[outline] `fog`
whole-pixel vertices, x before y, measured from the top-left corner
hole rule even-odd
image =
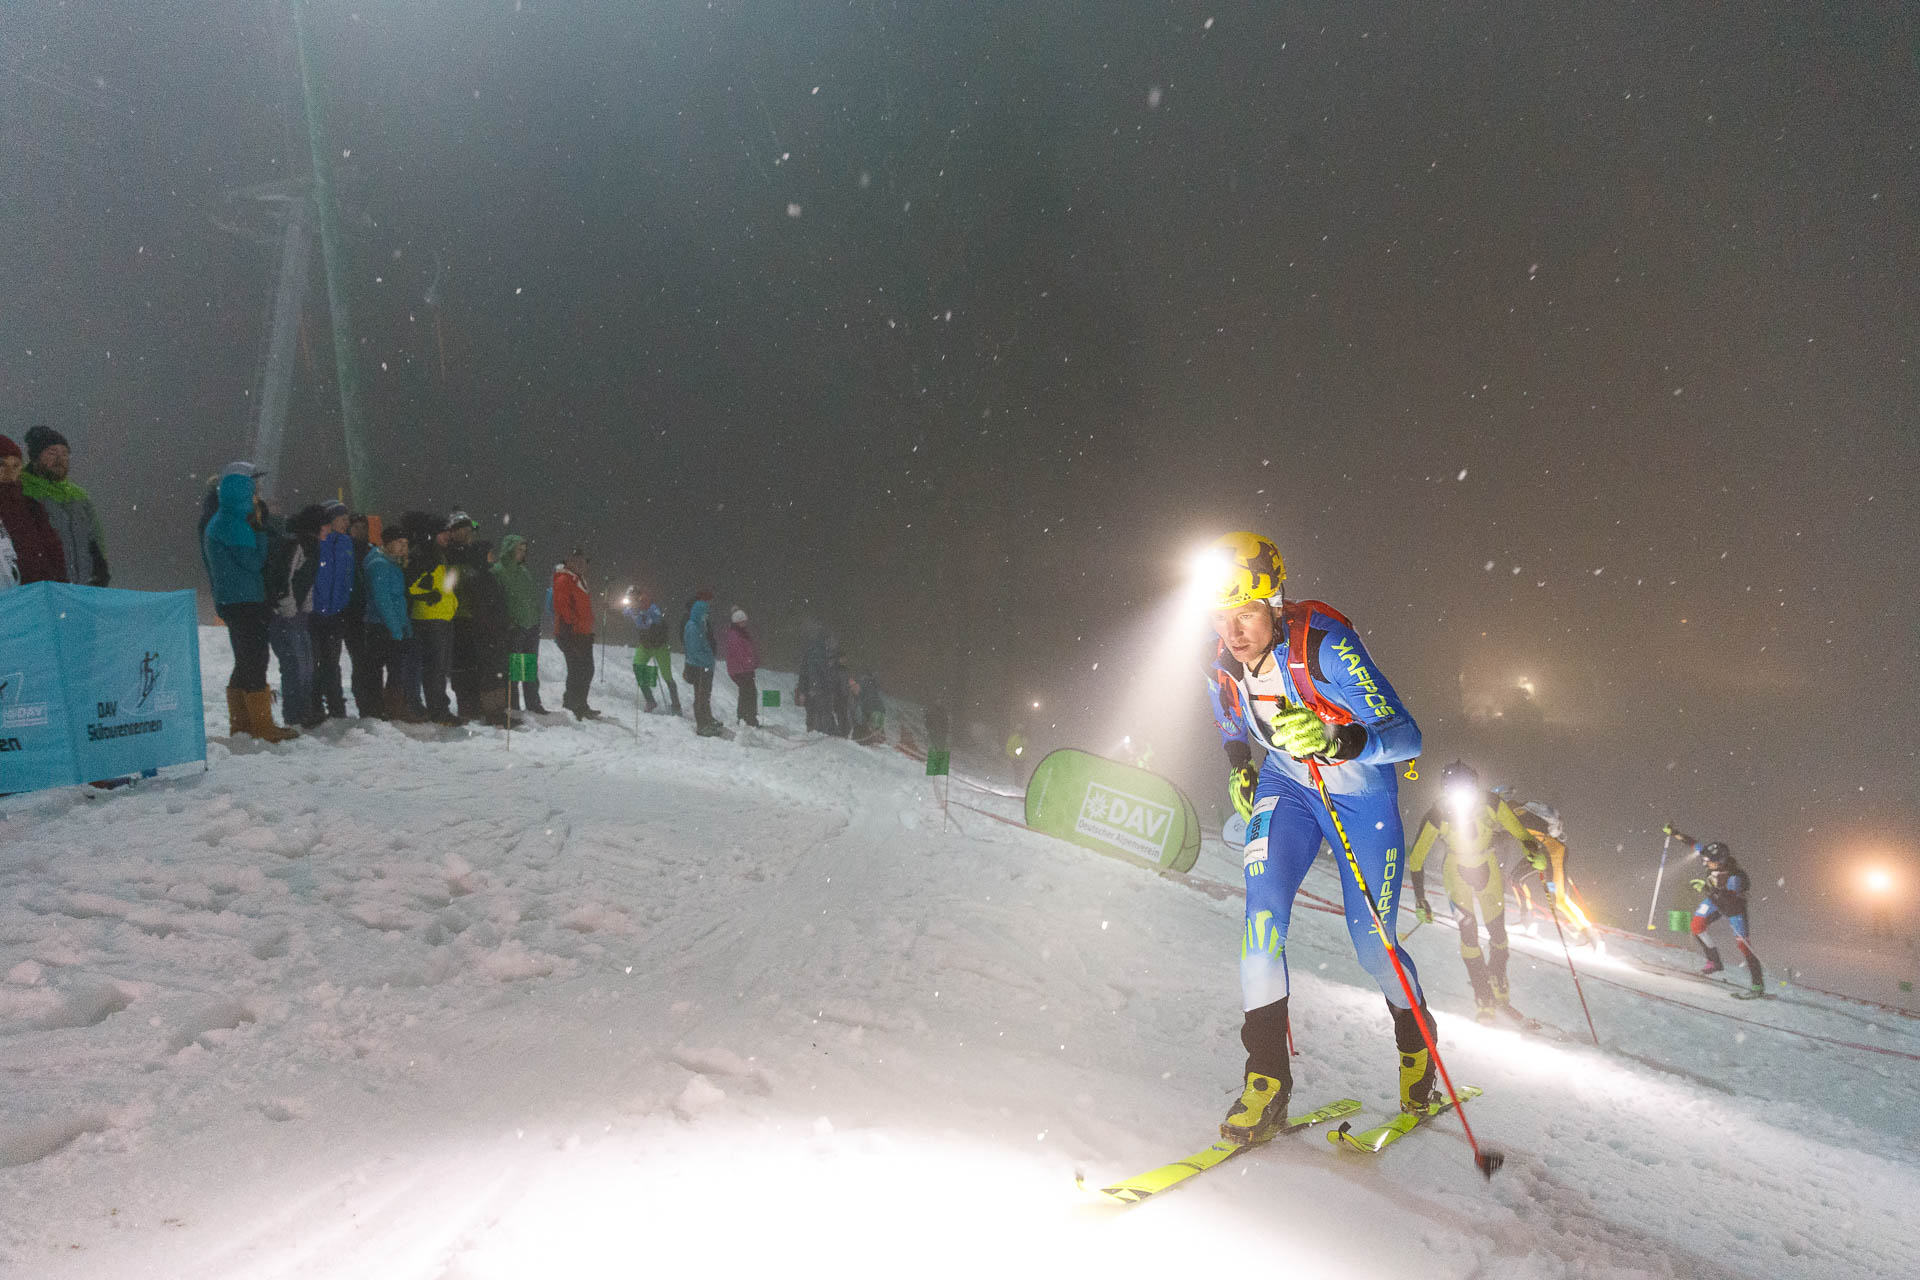
[[[1425,730],[1427,770],[1458,756],[1562,809],[1578,877],[1605,918],[1631,926],[1645,913],[1663,822],[1730,843],[1757,881],[1757,939],[1862,930],[1861,866],[1893,867],[1909,933],[1920,888],[1916,382],[1920,105],[1911,10],[1873,5],[1626,6],[1551,13],[1534,4],[865,3],[804,6],[314,0],[306,32],[336,193],[370,469],[350,479],[327,298],[316,245],[276,491],[283,505],[342,491],[383,513],[460,508],[532,538],[539,561],[586,547],[596,589],[642,585],[676,604],[705,583],[753,611],[772,664],[794,663],[808,622],[830,626],[895,695],[959,708],[983,759],[1021,722],[1043,746],[1149,740],[1162,767],[1218,815],[1225,771],[1202,693],[1205,622],[1172,606],[1191,550],[1222,531],[1256,529],[1279,542],[1293,593],[1350,615]],[[118,587],[204,586],[193,529],[204,477],[252,450],[279,250],[239,190],[306,179],[312,161],[289,7],[277,0],[184,6],[13,4],[0,31],[0,433],[47,422],[72,441],[74,477],[99,501]],[[1426,804],[1425,780],[1402,793],[1410,820]]]

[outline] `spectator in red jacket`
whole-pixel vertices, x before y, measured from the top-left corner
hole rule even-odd
[[[0,435],[0,589],[40,581],[66,582],[64,547],[41,503],[26,496],[20,479],[25,460],[21,448],[9,438]]]
[[[556,622],[555,640],[565,659],[567,670],[563,706],[581,720],[600,718],[600,713],[586,704],[593,675],[594,620],[591,600],[584,580],[589,558],[577,547],[556,570],[553,579],[553,604]]]
[[[742,724],[758,728],[756,675],[757,669],[757,649],[747,628],[748,616],[744,610],[737,606],[732,610],[730,624],[723,638],[724,656],[729,677],[737,687],[737,720]]]

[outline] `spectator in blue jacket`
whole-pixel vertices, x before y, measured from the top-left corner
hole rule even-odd
[[[714,673],[715,653],[709,618],[710,603],[715,595],[711,588],[702,588],[689,604],[688,617],[683,629],[683,674],[692,688],[696,731],[701,736],[721,736],[724,730],[711,711],[711,693]]]
[[[340,661],[348,622],[348,610],[354,594],[356,561],[355,546],[348,532],[350,513],[345,503],[335,500],[322,505],[323,524],[318,532],[315,576],[311,590],[311,613],[309,624],[315,666],[314,697],[318,712],[336,718],[345,718],[346,711]]]
[[[424,723],[427,717],[410,705],[409,691],[417,683],[420,658],[411,620],[406,576],[409,551],[408,530],[397,524],[385,528],[383,547],[368,550],[363,562],[363,580],[366,600],[363,633],[364,650],[370,667],[366,683],[369,693],[379,689],[381,718],[409,723]]]
[[[226,689],[232,734],[249,734],[271,743],[298,737],[297,731],[274,724],[271,695],[267,682],[269,610],[263,581],[268,541],[254,520],[254,481],[250,464],[238,463],[229,467],[218,483],[216,508],[202,535],[203,557],[208,571],[216,613],[227,626],[235,663]]]

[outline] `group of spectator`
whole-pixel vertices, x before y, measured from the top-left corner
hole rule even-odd
[[[863,669],[857,677],[850,672],[838,641],[830,632],[819,630],[810,638],[800,671],[796,691],[796,703],[805,709],[807,730],[845,737],[867,744],[885,741],[885,706],[876,675]]]
[[[352,663],[348,686],[360,717],[456,726],[476,720],[499,727],[522,727],[518,712],[544,716],[538,667],[543,602],[526,562],[530,544],[519,534],[506,534],[497,545],[476,536],[480,525],[463,510],[441,517],[414,510],[386,526],[335,501],[307,506],[283,520],[259,493],[254,466],[237,461],[211,480],[201,514],[201,543],[217,613],[227,626],[235,658],[227,693],[232,731],[278,742],[347,712],[341,665],[343,650]],[[576,548],[554,569],[546,601],[567,670],[561,708],[582,720],[601,718],[587,700],[594,673],[595,620],[586,553]],[[633,666],[649,712],[658,709],[654,689],[663,685],[674,716],[681,714],[664,613],[648,596],[622,601],[622,609],[641,631]],[[710,706],[716,647],[709,617],[713,590],[702,588],[688,606],[681,634],[697,732],[708,737],[725,732]],[[740,722],[757,726],[757,653],[744,610],[736,606],[719,647],[738,690]],[[279,660],[283,725],[275,722],[266,675],[270,656]]]
[[[100,520],[89,494],[69,478],[71,451],[65,435],[44,425],[35,425],[25,433],[25,449],[8,437],[0,435],[0,591],[38,581],[68,582],[105,588],[110,578]]]
[[[209,480],[199,519],[201,550],[217,614],[226,625],[235,660],[227,691],[231,730],[277,743],[347,713],[349,690],[358,716],[410,723],[524,725],[517,713],[545,716],[537,667],[543,608],[523,536],[508,533],[495,544],[477,537],[479,523],[457,509],[445,518],[414,510],[388,526],[332,500],[281,517],[258,491],[259,475],[251,463],[237,461]],[[71,447],[60,431],[38,424],[25,432],[25,448],[0,435],[0,589],[40,581],[109,585],[105,537],[92,499],[69,478]],[[735,605],[716,642],[713,588],[703,587],[687,602],[679,632],[697,734],[714,737],[726,732],[710,707],[714,673],[721,660],[737,690],[736,717],[743,726],[759,726],[758,651],[745,608]],[[850,675],[836,640],[820,631],[809,644],[796,695],[810,730],[867,741],[884,740],[884,704],[872,674]],[[595,621],[586,554],[576,548],[554,570],[545,602],[567,670],[561,708],[580,720],[601,718],[587,701],[594,670]],[[647,710],[682,714],[665,610],[645,593],[619,603],[639,631],[632,667]],[[279,663],[282,724],[276,722],[266,673],[270,658]]]

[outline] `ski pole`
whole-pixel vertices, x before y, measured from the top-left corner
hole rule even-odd
[[[1648,931],[1653,931],[1655,927],[1654,919],[1660,896],[1671,838],[1670,831],[1663,841],[1661,859],[1652,901],[1650,903],[1648,920],[1646,927]]]
[[[1570,950],[1559,917],[1559,913],[1553,903],[1553,893],[1549,889],[1549,913],[1555,924],[1572,978],[1583,1009],[1595,1047],[1600,1047],[1598,1037],[1577,971],[1572,960]]]
[[[1398,955],[1398,946],[1371,895],[1354,851],[1323,778],[1317,760],[1310,759],[1305,762],[1324,806],[1339,837],[1347,863],[1400,983],[1430,1056],[1445,1086],[1452,1106],[1459,1118],[1473,1154],[1474,1164],[1488,1181],[1504,1164],[1504,1153],[1493,1149],[1481,1150],[1438,1048],[1435,1037],[1426,1017],[1421,1016],[1421,1006]]]

